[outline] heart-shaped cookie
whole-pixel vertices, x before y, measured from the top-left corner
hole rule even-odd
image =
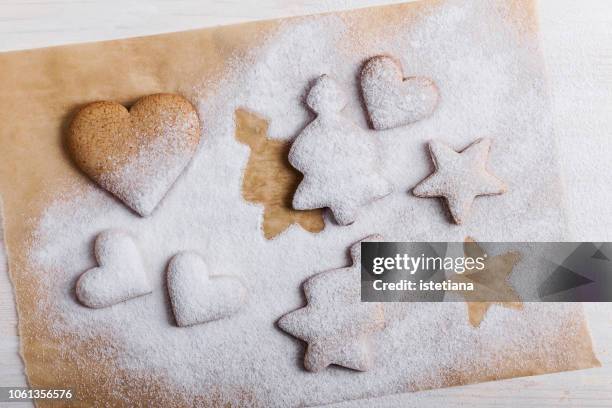
[[[168,267],[167,280],[169,294],[177,325],[182,327],[194,325],[224,318],[236,313],[242,306],[246,299],[247,291],[241,281],[237,277],[224,275],[209,276],[207,265],[200,255],[194,252],[186,251],[175,255],[171,260]]]
[[[361,72],[361,84],[364,100],[372,127],[377,130],[389,129],[410,124],[429,116],[436,109],[439,99],[439,90],[433,81],[425,77],[412,77],[404,78],[399,62],[388,56],[376,56],[367,61]]]
[[[193,156],[200,139],[200,123],[194,107],[183,97],[171,94],[156,94],[141,98],[128,110],[121,104],[105,101],[92,103],[79,110],[73,119],[68,130],[67,146],[73,158],[80,169],[102,187],[113,194],[142,216],[146,216],[150,214],[168,191]]]
[[[93,308],[101,308],[110,306],[133,298],[151,293],[152,289],[144,269],[139,251],[130,235],[120,230],[108,230],[99,234],[96,238],[94,252],[99,266],[88,270],[81,275],[76,284],[76,295],[80,302],[86,306]]]

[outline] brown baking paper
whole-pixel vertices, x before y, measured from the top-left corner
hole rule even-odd
[[[185,395],[160,372],[141,372],[118,368],[111,359],[96,359],[94,350],[103,346],[113,348],[112,341],[102,335],[85,340],[71,333],[54,330],[53,320],[62,317],[41,313],[38,304],[66,294],[49,292],[28,256],[33,235],[48,204],[68,188],[83,188],[91,183],[72,163],[64,147],[64,132],[75,110],[87,103],[98,100],[113,100],[128,105],[144,95],[163,92],[193,95],[192,90],[204,80],[211,84],[220,79],[233,59],[242,57],[284,22],[278,20],[124,40],[0,54],[0,192],[4,206],[4,221],[10,273],[18,306],[21,349],[29,383],[32,387],[50,389],[72,388],[77,398],[69,402],[39,401],[39,406],[243,406],[262,406],[271,401],[258,400],[257,383],[215,388],[215,384],[203,384],[202,393],[194,396]],[[558,352],[550,356],[541,347],[513,359],[505,356],[484,367],[460,360],[436,381],[420,382],[413,378],[392,378],[393,386],[368,389],[346,395],[328,392],[311,398],[307,395],[292,401],[271,398],[278,405],[306,405],[425,389],[592,367],[599,364],[592,351],[590,336],[582,313],[577,313],[563,323],[572,336],[551,337],[545,341]],[[349,20],[354,29],[364,33],[398,22],[410,24],[428,15],[431,6],[440,2],[428,2],[337,13],[338,18]],[[507,25],[520,27],[521,35],[531,41],[537,30],[532,1],[505,1],[508,6]],[[347,33],[340,41],[351,45],[351,34]],[[202,122],[215,121],[215,117],[202,117]],[[301,383],[296,382],[292,386],[299,390]],[[66,355],[67,344],[73,352]]]

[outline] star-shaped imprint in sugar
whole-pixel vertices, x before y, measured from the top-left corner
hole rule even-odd
[[[307,280],[303,286],[308,305],[285,315],[278,322],[278,326],[286,332],[308,343],[303,365],[307,370],[317,372],[333,364],[360,371],[366,371],[372,367],[373,359],[370,343],[370,337],[385,327],[383,307],[378,303],[361,302],[360,289],[361,260],[360,251],[360,241],[351,247],[352,266],[320,273]],[[373,235],[362,241],[379,241],[383,239],[379,236]]]
[[[484,268],[460,274],[453,274],[452,280],[456,282],[473,282],[475,290],[461,293],[467,303],[468,318],[470,323],[473,327],[479,327],[485,318],[486,314],[491,306],[496,305],[515,310],[523,310],[523,304],[518,294],[509,282],[509,278],[517,264],[521,259],[521,254],[517,251],[511,251],[490,257],[482,247],[471,237],[466,237],[463,245],[465,257],[474,259],[483,258]]]
[[[465,222],[475,197],[485,195],[498,195],[504,193],[508,190],[502,181],[487,171],[486,164],[491,144],[491,139],[483,138],[475,141],[462,151],[458,152],[438,141],[430,141],[429,149],[436,171],[420,183],[413,190],[413,194],[419,197],[441,197],[445,198],[454,223],[461,224]]]

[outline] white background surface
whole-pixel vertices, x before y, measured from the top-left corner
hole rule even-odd
[[[612,0],[540,0],[538,7],[540,17],[541,35],[555,109],[556,132],[558,137],[561,168],[566,187],[566,197],[551,197],[550,200],[565,200],[568,206],[573,240],[612,241]],[[0,52],[12,50],[152,34],[247,21],[313,13],[392,3],[388,0],[226,0],[222,1],[202,0],[0,0]],[[424,407],[495,406],[522,407],[612,407],[612,304],[586,304],[586,309],[597,355],[603,364],[602,368],[510,380],[382,398],[375,401],[353,402],[338,406]],[[10,284],[6,272],[0,269],[0,386],[25,385],[23,366],[18,354],[18,341],[15,312]]]

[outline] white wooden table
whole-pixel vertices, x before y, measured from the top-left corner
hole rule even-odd
[[[541,34],[555,108],[555,122],[559,143],[561,169],[567,189],[566,197],[574,240],[612,241],[612,0],[540,0],[539,7]],[[392,3],[388,0],[178,0],[0,0],[0,51],[145,35],[253,20],[314,13]],[[342,407],[457,407],[461,406],[556,407],[612,407],[612,304],[586,304],[586,309],[597,354],[603,364],[603,368],[517,379],[411,394],[392,396],[375,400],[338,404]],[[10,284],[6,272],[0,269],[0,386],[17,386],[26,384],[18,349],[15,312]],[[7,404],[13,407],[29,405]]]

